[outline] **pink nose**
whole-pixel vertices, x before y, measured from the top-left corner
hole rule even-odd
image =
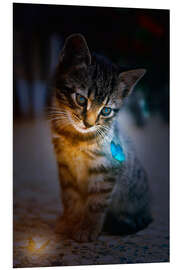
[[[96,114],[93,112],[87,112],[86,116],[84,120],[84,125],[85,123],[86,127],[89,127],[87,128],[94,126],[96,122]]]

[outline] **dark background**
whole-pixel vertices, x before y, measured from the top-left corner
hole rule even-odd
[[[58,56],[63,45],[65,38],[72,33],[80,33],[84,35],[87,40],[90,50],[106,56],[117,64],[131,68],[138,67],[143,67],[147,69],[146,76],[141,81],[140,86],[137,91],[141,93],[131,97],[129,106],[136,120],[139,125],[144,124],[145,120],[143,116],[143,112],[148,115],[155,112],[159,112],[165,121],[169,121],[169,10],[140,9],[118,8],[96,7],[66,6],[34,4],[13,4],[14,54],[14,117],[21,116],[38,116],[44,111],[44,107],[49,103],[51,94],[50,82],[53,72],[58,60]]]
[[[13,4],[13,107],[14,111],[13,140],[13,233],[14,240],[13,261],[14,267],[82,265],[165,262],[169,262],[169,10],[163,10],[95,7],[28,4]],[[51,85],[51,80],[62,47],[66,37],[74,33],[80,33],[84,35],[89,46],[90,50],[109,58],[119,65],[131,68],[138,67],[146,68],[147,72],[136,87],[119,114],[119,123],[132,140],[139,158],[148,175],[153,198],[152,209],[154,220],[147,228],[135,234],[122,237],[102,234],[98,240],[91,243],[81,244],[69,240],[65,241],[58,238],[54,231],[57,216],[62,208],[57,168],[51,140],[50,128],[46,113],[50,104],[52,92]],[[44,243],[48,243],[41,253],[32,252],[32,242],[39,248]]]

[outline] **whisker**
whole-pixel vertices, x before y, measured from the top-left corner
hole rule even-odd
[[[52,118],[55,117],[59,116],[60,117],[67,117],[66,114],[56,113],[50,113],[52,114],[48,114],[47,116]]]
[[[46,121],[60,120],[60,121],[67,120],[67,118],[65,117],[61,118],[63,117],[52,117],[54,118],[50,118]]]
[[[57,107],[53,106],[49,106],[48,108],[47,106],[45,110],[48,112],[55,111],[64,111],[65,113],[65,109],[62,109],[61,107],[61,109]]]
[[[102,139],[102,141],[104,141],[108,143],[112,140],[112,136],[110,132],[110,128],[109,128],[105,126],[100,126],[100,128],[98,130],[98,135],[99,133]]]
[[[73,114],[72,115],[76,120],[80,121],[81,120],[77,115]]]
[[[54,120],[56,124],[60,124],[61,126],[60,127],[61,129],[65,129],[66,127],[71,126],[70,123],[66,122],[59,121],[59,119],[55,119],[57,120]]]
[[[48,113],[55,112],[62,113],[66,113],[66,111],[64,110],[58,110],[52,109],[48,111]]]
[[[101,130],[102,129],[97,129],[98,137],[98,143],[102,143],[104,140],[104,135]]]

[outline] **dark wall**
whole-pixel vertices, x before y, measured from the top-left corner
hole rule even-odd
[[[82,33],[87,40],[90,50],[106,56],[120,65],[134,67],[146,67],[148,72],[142,81],[141,88],[148,107],[149,112],[154,112],[159,111],[165,120],[168,121],[169,113],[169,10],[140,9],[95,7],[89,7],[54,5],[30,4],[13,4],[13,38],[14,42],[13,46],[14,50],[14,115],[27,115],[40,112],[49,101],[50,93],[48,86],[49,79],[58,60],[58,55],[63,44],[65,38],[72,33]],[[24,102],[29,108],[22,109]]]

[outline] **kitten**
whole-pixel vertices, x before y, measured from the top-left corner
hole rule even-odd
[[[67,39],[61,53],[55,76],[55,93],[53,99],[53,105],[51,113],[52,133],[52,141],[54,145],[58,165],[62,199],[63,205],[63,213],[57,226],[57,231],[70,237],[80,242],[91,241],[96,239],[103,228],[113,233],[131,233],[143,228],[151,221],[150,203],[150,196],[147,179],[145,173],[140,164],[129,141],[120,129],[118,122],[118,113],[122,105],[124,98],[130,94],[135,85],[145,73],[145,69],[138,69],[122,72],[115,66],[94,55],[91,55],[86,42],[83,36],[79,34],[74,34]],[[116,150],[121,149],[124,161],[116,157],[120,154],[113,155],[112,147]]]

